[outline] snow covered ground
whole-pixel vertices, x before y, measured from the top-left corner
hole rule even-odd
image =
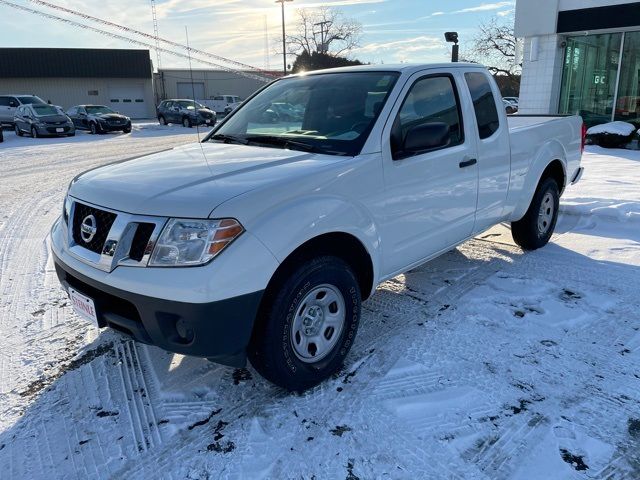
[[[131,135],[90,136],[83,133],[72,139],[19,139],[7,131],[0,155],[0,479],[165,478],[188,479],[331,478],[579,479],[583,478],[640,479],[640,152],[602,150],[593,146],[584,157],[584,180],[566,191],[556,234],[548,247],[526,255],[514,246],[507,227],[499,226],[432,262],[383,284],[365,305],[360,333],[343,372],[304,395],[290,395],[266,383],[252,369],[234,370],[140,345],[113,331],[98,333],[74,315],[55,277],[46,240],[49,227],[60,211],[66,186],[75,174],[89,168],[195,140],[194,130],[139,125]]]

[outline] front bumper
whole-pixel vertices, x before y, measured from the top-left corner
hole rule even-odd
[[[143,343],[154,345],[169,351],[182,354],[208,358],[219,363],[240,367],[246,364],[246,350],[263,293],[262,291],[207,303],[187,303],[157,298],[125,291],[97,281],[76,271],[64,263],[54,252],[53,256],[57,275],[65,290],[72,288],[94,299],[100,327],[109,327],[124,333]]]
[[[63,136],[75,134],[75,127],[72,125],[61,125],[56,126],[46,125],[37,125],[36,128],[39,135],[44,136]],[[62,127],[62,133],[56,130]]]
[[[101,131],[106,132],[120,131],[129,130],[132,128],[131,123],[117,124],[113,124],[101,122],[99,125]]]

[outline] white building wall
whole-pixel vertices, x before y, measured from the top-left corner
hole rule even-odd
[[[61,107],[65,110],[73,106],[81,104],[99,104],[109,106],[118,111],[118,105],[110,103],[112,89],[117,88],[124,89],[128,87],[135,86],[142,89],[144,102],[144,114],[139,118],[155,118],[155,102],[152,83],[152,79],[136,78],[129,79],[113,78],[0,78],[0,94],[32,94]]]
[[[564,51],[560,44],[561,36],[553,34],[526,38],[524,45],[523,66],[519,102],[519,111],[523,114],[543,114],[556,113],[559,99],[562,70],[563,55]]]

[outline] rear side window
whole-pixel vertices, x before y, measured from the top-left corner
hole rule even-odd
[[[466,82],[470,91],[473,103],[478,126],[479,136],[482,140],[490,137],[499,129],[499,117],[494,96],[492,91],[490,82],[486,75],[480,72],[469,72],[465,74]]]
[[[453,79],[449,76],[429,76],[416,81],[407,95],[394,123],[392,133],[392,149],[395,159],[399,158],[400,148],[408,131],[417,126],[430,123],[445,123],[449,126],[450,140],[446,148],[464,143],[464,137],[457,92]]]
[[[9,97],[0,97],[0,106],[9,106]]]

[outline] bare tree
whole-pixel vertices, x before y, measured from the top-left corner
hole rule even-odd
[[[478,33],[473,41],[473,47],[467,52],[466,57],[474,62],[485,64],[491,73],[496,76],[506,76],[511,79],[520,76],[522,65],[517,57],[517,40],[514,33],[514,26],[513,19],[501,22],[494,17],[490,21],[480,24]]]
[[[362,26],[359,22],[344,17],[342,13],[338,10],[327,7],[323,7],[316,9],[301,9],[297,11],[297,17],[295,33],[286,36],[287,52],[297,56],[304,54],[310,56],[315,53],[333,56],[346,56],[354,49],[358,47],[361,38]]]

